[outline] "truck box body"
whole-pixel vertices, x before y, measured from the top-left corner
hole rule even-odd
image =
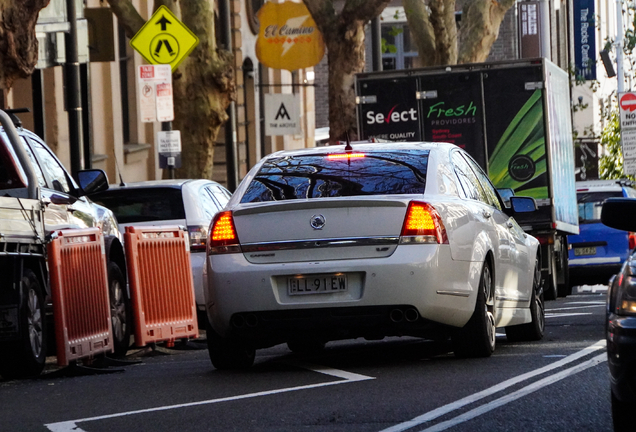
[[[537,59],[483,64],[476,64],[360,74],[356,77],[356,90],[358,106],[358,124],[361,139],[377,138],[390,140],[448,142],[454,143],[468,151],[488,174],[496,187],[513,189],[516,195],[531,196],[537,200],[539,211],[517,217],[518,222],[532,232],[555,230],[561,234],[578,234],[578,220],[574,168],[574,150],[572,138],[568,74],[546,59]]]

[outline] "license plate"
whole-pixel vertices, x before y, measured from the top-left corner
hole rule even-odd
[[[576,256],[591,255],[596,255],[596,247],[582,247],[580,248],[574,248],[574,255]]]
[[[316,294],[322,294],[340,292],[346,292],[348,288],[347,283],[347,278],[346,274],[333,274],[329,275],[307,275],[291,277],[288,278],[288,294],[291,295]]]

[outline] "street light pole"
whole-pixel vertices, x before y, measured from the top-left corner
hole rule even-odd
[[[67,12],[67,19],[69,23],[69,30],[66,34],[65,43],[66,58],[65,59],[65,84],[66,108],[68,116],[69,132],[69,141],[71,172],[74,176],[78,171],[82,169],[82,158],[81,151],[83,146],[82,122],[82,109],[80,99],[80,81],[78,47],[77,20],[75,0],[66,0]]]

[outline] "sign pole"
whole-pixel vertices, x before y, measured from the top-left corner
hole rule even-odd
[[[175,170],[174,157],[169,157],[167,158],[168,178],[171,179],[175,179]],[[161,130],[164,131],[172,131],[172,124],[171,120],[166,122],[162,122],[161,125]]]

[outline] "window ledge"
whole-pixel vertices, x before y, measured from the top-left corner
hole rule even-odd
[[[124,144],[124,154],[129,154],[147,150],[152,147],[150,144],[143,143],[140,143],[136,144]]]
[[[148,156],[148,150],[152,147],[150,144],[142,143],[137,144],[124,144],[124,156],[126,164],[140,162],[145,160]]]

